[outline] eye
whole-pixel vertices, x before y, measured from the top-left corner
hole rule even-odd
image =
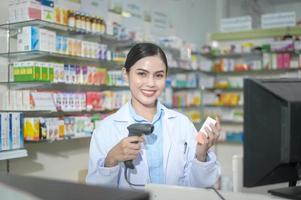
[[[162,73],[158,73],[160,74],[156,74],[156,78],[160,78],[158,79],[164,78],[164,74]]]
[[[137,75],[144,77],[146,77],[147,74],[144,72],[140,72],[142,71],[136,73],[139,74]]]

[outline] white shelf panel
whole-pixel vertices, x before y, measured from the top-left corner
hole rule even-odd
[[[10,150],[4,151],[0,151],[0,160],[6,160],[18,158],[27,157],[28,155],[27,150],[25,149],[17,149],[15,150]]]

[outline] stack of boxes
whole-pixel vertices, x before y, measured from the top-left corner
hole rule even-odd
[[[47,21],[54,22],[54,4],[53,0],[10,0],[9,5],[9,21],[12,22],[18,22],[22,21],[38,19]]]
[[[8,150],[17,149],[23,148],[24,145],[23,140],[23,122],[22,113],[16,112],[1,112],[0,115],[0,151]]]

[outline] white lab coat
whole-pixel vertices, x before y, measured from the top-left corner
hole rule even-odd
[[[213,152],[209,150],[207,157],[207,162],[199,162],[195,157],[196,141],[195,137],[197,132],[191,121],[184,115],[162,106],[164,110],[163,121],[163,154],[164,180],[165,184],[198,187],[209,187],[215,184],[220,174],[220,167]],[[91,139],[90,149],[88,174],[85,181],[89,184],[107,185],[115,187],[128,188],[129,186],[124,177],[124,164],[120,163],[114,167],[104,167],[104,161],[108,152],[122,139],[128,136],[127,126],[135,122],[130,115],[129,107],[128,103],[119,109],[116,113],[97,123]],[[129,177],[130,182],[134,184],[145,184],[150,182],[148,166],[146,155],[146,150],[142,144],[141,152],[133,162],[135,166],[135,170],[130,170]]]

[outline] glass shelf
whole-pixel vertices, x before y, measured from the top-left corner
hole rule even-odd
[[[192,87],[194,86],[185,86],[181,87],[172,87],[172,89],[177,90],[196,90],[200,89],[200,88],[196,86]]]
[[[160,44],[156,44],[159,45],[161,49],[165,52],[169,52],[175,56],[178,57],[180,57],[180,49],[169,47],[161,46]],[[120,50],[123,50],[128,49],[135,45],[136,44],[138,43],[134,41],[128,41],[128,43],[125,43],[125,42],[122,44],[118,45],[118,47],[116,47]]]
[[[215,87],[211,88],[204,88],[204,90],[211,91],[218,91],[233,92],[231,91],[235,92],[235,91],[239,92],[243,91],[243,88],[238,88],[240,87],[234,88],[236,87],[232,88],[218,88]]]
[[[209,58],[209,59],[226,58],[234,58],[232,59],[236,58],[251,57],[258,57],[262,56],[262,52],[254,52],[238,53],[234,53],[220,54],[204,53],[197,52],[193,52],[193,54],[198,55]]]
[[[243,125],[243,121],[233,120],[224,120],[222,118],[220,122],[223,124],[228,124],[239,125]]]
[[[0,151],[0,160],[6,160],[18,158],[27,157],[28,155],[27,150],[25,149],[14,149],[16,150],[12,150]]]
[[[115,90],[113,91],[129,89],[128,88],[128,86],[118,86],[98,85],[92,85],[74,84],[60,83],[40,82],[6,82],[5,84],[9,85],[10,88],[18,90],[19,89],[30,89],[49,90],[56,90],[58,91],[63,90],[67,92],[94,91]]]
[[[285,69],[275,69],[261,70],[257,70],[239,71],[235,71],[221,72],[203,71],[200,72],[211,75],[226,75],[224,76],[235,75],[239,76],[244,75],[254,75],[263,74],[261,75],[268,74],[279,74],[287,72],[293,72],[301,70],[301,68],[287,68]]]
[[[96,65],[107,68],[114,69],[120,69],[122,65],[118,63],[113,61],[109,61],[92,58],[88,58],[79,56],[74,56],[63,54],[51,52],[43,51],[17,51],[19,52],[1,53],[0,52],[0,57],[5,57],[15,61],[21,61],[37,59],[39,60],[43,60],[49,61],[50,58],[52,62],[53,61],[59,62],[61,63],[63,58],[64,62],[80,64],[91,64]]]
[[[199,110],[201,105],[186,106],[185,105],[183,106],[172,106],[169,108],[174,109],[198,109]]]
[[[114,36],[106,34],[94,33],[85,31],[85,30],[60,24],[55,23],[36,19],[37,20],[32,20],[19,22],[9,23],[0,25],[0,29],[4,29],[13,31],[17,31],[20,28],[27,26],[35,26],[37,27],[55,31],[68,33],[70,35],[75,35],[77,36],[79,35],[88,36],[84,38],[86,39],[99,42],[102,41],[108,43],[111,45],[122,45],[130,43],[130,40],[120,40]]]
[[[105,114],[112,113],[117,111],[117,109],[112,109],[114,110],[109,110],[93,111],[95,110],[89,111],[84,110],[82,111],[59,111],[41,110],[4,110],[0,110],[0,112],[21,112],[23,113],[23,117],[51,117],[76,116],[84,115],[91,114],[89,115],[100,114]]]
[[[192,73],[199,72],[199,70],[195,69],[189,69],[178,67],[170,67],[168,68],[168,72],[169,74],[184,73]]]
[[[50,143],[57,142],[66,141],[73,140],[82,139],[91,138],[92,134],[92,132],[90,135],[76,136],[64,136],[64,138],[56,139],[52,140],[48,139],[43,139],[32,141],[34,140],[26,140],[23,142],[28,143]]]
[[[201,106],[208,107],[214,107],[229,108],[243,108],[243,105],[220,105],[208,104],[204,104]]]

